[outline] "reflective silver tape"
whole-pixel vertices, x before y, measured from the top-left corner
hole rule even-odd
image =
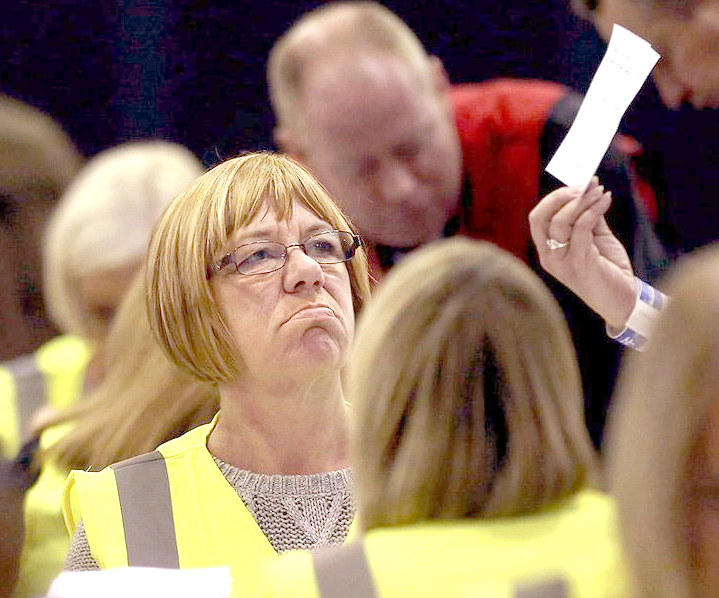
[[[33,417],[39,409],[48,404],[44,377],[36,362],[36,357],[34,353],[30,353],[0,363],[13,377],[15,385],[15,397],[19,420],[21,440],[25,440]]]
[[[561,578],[554,578],[543,581],[523,585],[518,585],[515,589],[514,598],[569,598],[569,591],[567,581]]]
[[[117,484],[127,550],[129,566],[137,566],[171,568],[179,568],[179,560],[170,493],[169,480],[164,458],[158,451],[149,453],[128,459],[111,466],[114,471]]]
[[[363,542],[359,541],[346,544],[341,547],[329,547],[315,552],[312,556],[314,571],[321,598],[378,598],[366,556]]]

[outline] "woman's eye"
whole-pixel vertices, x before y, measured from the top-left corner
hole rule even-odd
[[[265,261],[274,257],[268,250],[262,249],[254,252],[241,262],[248,265],[259,263]]]
[[[333,253],[335,249],[335,245],[328,241],[317,241],[312,244],[315,250],[321,253],[325,253],[329,254]]]

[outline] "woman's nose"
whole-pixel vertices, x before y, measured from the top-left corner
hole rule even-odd
[[[301,246],[291,246],[288,247],[285,265],[283,269],[283,284],[286,292],[298,292],[304,288],[313,287],[317,287],[322,284],[324,275],[320,264],[306,254]]]

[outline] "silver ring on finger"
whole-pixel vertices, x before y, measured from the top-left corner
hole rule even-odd
[[[546,242],[548,248],[552,251],[567,247],[570,243],[569,240],[565,242],[560,242],[554,239],[550,238]]]

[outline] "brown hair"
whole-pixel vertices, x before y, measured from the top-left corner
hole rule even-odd
[[[151,332],[146,312],[145,274],[141,270],[128,291],[114,320],[107,339],[101,349],[106,360],[104,377],[97,387],[84,399],[61,413],[46,424],[45,428],[68,422],[67,431],[54,443],[40,453],[41,460],[50,459],[70,469],[100,469],[112,463],[155,449],[158,445],[210,420],[219,408],[219,393],[213,384],[200,381],[181,370],[167,359]]]
[[[672,299],[659,318],[645,352],[628,354],[624,361],[607,428],[608,483],[617,500],[623,539],[637,579],[638,595],[642,597],[688,598],[699,594],[692,587],[697,578],[687,546],[686,527],[688,469],[704,423],[710,411],[717,408],[719,381],[719,246],[699,250],[675,264],[663,286]]]
[[[522,514],[552,503],[597,480],[597,460],[583,419],[583,399],[576,357],[562,313],[547,288],[525,264],[490,243],[459,238],[433,243],[411,254],[392,270],[361,317],[348,375],[348,398],[354,407],[354,458],[362,523],[366,529],[438,518],[492,517]]]

